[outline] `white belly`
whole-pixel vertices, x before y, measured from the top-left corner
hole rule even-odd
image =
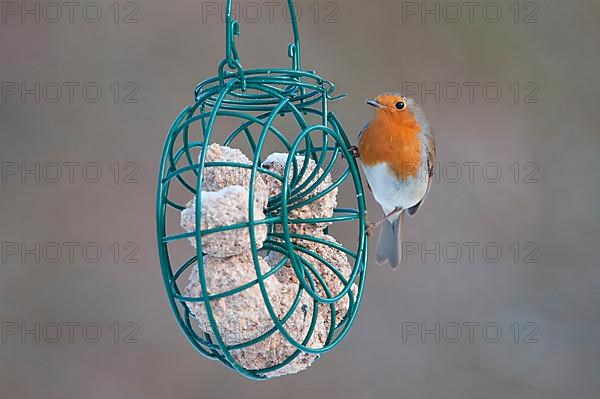
[[[373,193],[374,198],[382,207],[386,215],[399,207],[406,209],[418,204],[424,197],[427,191],[429,177],[428,172],[426,167],[420,168],[416,177],[411,177],[404,181],[398,180],[392,170],[385,163],[381,163],[373,166],[369,166],[363,165],[363,169]]]

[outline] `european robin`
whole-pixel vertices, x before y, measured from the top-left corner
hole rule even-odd
[[[352,149],[354,156],[360,159],[365,174],[374,197],[383,209],[385,217],[377,223],[369,225],[368,233],[383,223],[376,253],[376,261],[381,264],[388,262],[392,268],[397,269],[402,259],[402,226],[405,212],[412,216],[418,211],[430,189],[435,165],[436,149],[432,130],[421,108],[411,99],[398,94],[385,93],[374,100],[366,100],[367,104],[375,108],[375,118],[365,126],[358,138],[358,147]]]

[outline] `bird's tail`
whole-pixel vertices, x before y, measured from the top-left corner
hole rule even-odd
[[[400,215],[392,219],[385,221],[381,229],[380,236],[377,247],[376,258],[377,263],[383,264],[387,261],[394,270],[399,268],[402,257],[402,229],[404,213],[403,211]]]

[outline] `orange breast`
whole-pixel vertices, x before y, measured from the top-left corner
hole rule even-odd
[[[360,160],[368,167],[385,161],[399,179],[405,180],[411,177],[416,177],[423,161],[421,141],[419,137],[420,128],[417,122],[412,118],[402,120],[382,114],[373,120],[363,134],[359,143]]]

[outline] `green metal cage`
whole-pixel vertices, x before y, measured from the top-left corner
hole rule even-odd
[[[367,264],[367,242],[364,193],[357,164],[349,151],[350,142],[339,120],[328,108],[329,102],[343,98],[334,94],[334,84],[313,72],[301,70],[300,41],[293,1],[288,0],[294,39],[288,48],[292,68],[243,69],[234,40],[239,34],[239,23],[231,16],[231,0],[227,0],[226,18],[226,58],[219,64],[217,76],[207,79],[196,87],[194,104],[185,108],[175,120],[167,135],[160,166],[157,196],[157,235],[160,263],[169,301],[178,323],[193,347],[206,357],[219,360],[230,368],[251,379],[266,379],[265,374],[284,367],[301,353],[322,354],[334,348],[346,335],[354,320],[361,301]],[[250,190],[248,223],[186,233],[182,233],[175,222],[190,196],[196,196],[196,221],[201,218],[203,172],[208,168],[225,166],[251,170],[251,188],[259,174],[269,174],[282,182],[281,194],[270,198],[263,219],[256,219],[253,211],[254,193]],[[247,228],[250,233],[251,250],[257,277],[251,282],[228,292],[190,297],[183,294],[186,274],[197,264],[201,293],[207,293],[207,284],[203,266],[202,239],[221,230]],[[212,309],[213,301],[235,294],[256,285],[260,287],[264,302],[275,327],[259,337],[237,345],[226,345],[220,333]],[[312,325],[304,341],[295,340],[286,330],[285,321],[298,305],[298,299],[292,306],[289,314],[282,318],[276,315],[264,283],[265,279],[278,272],[286,263],[291,264],[299,282],[297,298],[304,293],[309,294],[314,306]],[[326,295],[319,295],[314,285],[323,281],[318,271],[306,258],[318,259],[335,272],[335,266],[299,245],[298,239],[316,242],[343,252],[352,262],[352,273],[347,280],[338,273],[346,285],[336,296],[326,289]],[[297,350],[281,364],[263,370],[251,370],[240,365],[230,353],[234,350],[255,344],[277,331]],[[228,162],[206,162],[206,147],[216,141],[215,127],[221,118],[236,124],[221,144],[226,145],[242,141],[251,152],[251,165]],[[337,188],[351,190],[343,195],[354,199],[356,205],[348,208],[335,208],[333,217],[308,220],[290,219],[289,212],[317,200]],[[299,165],[294,156],[289,156],[283,176],[261,167],[266,146],[273,140],[289,153],[312,158],[317,165],[324,173],[317,179],[306,178],[307,164]],[[300,223],[344,223],[344,229],[356,229],[356,241],[353,247],[345,246],[313,236],[295,234],[289,227]],[[343,320],[337,324],[333,316],[324,347],[316,349],[308,346],[316,321],[317,307],[325,305],[336,315],[336,306],[343,297],[349,298],[349,308]],[[213,331],[207,333],[197,329],[189,305],[195,302],[204,304]],[[267,273],[262,272],[258,262],[261,253],[280,253],[283,259]],[[194,237],[197,243],[195,254],[182,260],[176,244]],[[275,124],[280,118],[289,118],[296,126],[295,137],[286,136]],[[268,238],[260,248],[257,244],[253,226],[261,224],[268,225]],[[306,194],[323,182],[326,175],[335,173],[331,186],[317,195],[306,198]]]

